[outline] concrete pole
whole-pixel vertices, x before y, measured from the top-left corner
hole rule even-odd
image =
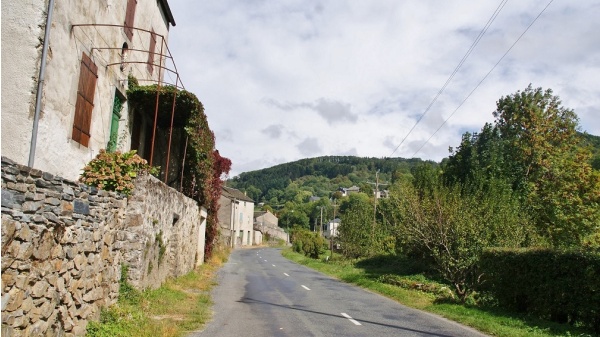
[[[50,0],[48,6],[48,11],[46,21],[45,32],[42,50],[42,54],[37,86],[36,99],[32,132],[28,162],[28,167],[33,167],[34,165],[35,156],[37,141],[38,130],[42,100],[42,96],[45,73],[47,54],[49,43],[49,39],[52,21],[53,10],[54,4],[54,0]]]

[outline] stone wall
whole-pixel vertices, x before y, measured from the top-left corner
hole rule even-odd
[[[2,228],[1,233],[2,264],[2,336],[80,336],[84,334],[88,319],[97,319],[101,308],[116,303],[122,264],[129,264],[129,281],[140,288],[157,287],[168,277],[185,274],[203,260],[204,242],[204,220],[206,215],[193,200],[187,198],[150,176],[136,179],[134,193],[129,200],[122,195],[97,189],[15,163],[2,156]]]
[[[120,250],[126,243],[117,241],[118,231],[122,226],[126,199],[122,196],[75,183],[29,167],[18,165],[2,157],[2,313],[3,335],[57,335],[62,331],[75,335],[83,335],[89,318],[97,317],[101,307],[115,303],[118,295],[120,274]]]
[[[206,210],[200,208],[196,202],[164,184],[153,176],[145,176],[137,179],[134,191],[130,197],[126,210],[126,227],[119,233],[119,237],[131,243],[131,248],[124,252],[124,261],[129,267],[129,282],[139,288],[157,288],[167,277],[184,275],[204,260],[204,244],[206,221]]]
[[[289,238],[288,233],[286,233],[283,229],[279,227],[263,226],[263,228],[261,228],[263,235],[267,234],[269,235],[271,240],[275,238],[280,239],[287,243],[289,243]]]

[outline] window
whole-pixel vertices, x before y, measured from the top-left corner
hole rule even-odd
[[[126,36],[131,40],[132,40],[133,34],[133,30],[135,11],[137,3],[137,0],[128,0],[127,3],[126,13],[124,25],[126,27],[124,28]]]
[[[80,73],[77,96],[72,134],[72,139],[84,146],[88,147],[90,136],[90,131],[92,112],[94,106],[93,102],[97,77],[97,67],[87,55],[83,52],[82,56]]]
[[[156,43],[156,35],[152,29],[150,36],[149,51],[148,55],[147,68],[150,74],[152,75],[153,71],[154,60]]]
[[[121,62],[120,69],[122,72],[125,71],[127,58],[128,58],[128,45],[125,41],[125,43],[123,43],[121,53]]]

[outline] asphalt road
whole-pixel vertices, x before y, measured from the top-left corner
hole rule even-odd
[[[212,321],[208,323],[203,331],[193,333],[189,337],[206,337],[311,336],[437,336],[441,337],[460,336],[486,336],[476,331],[440,317],[403,306],[387,298],[341,282],[283,258],[279,250],[270,248],[255,248],[233,250],[228,262],[223,266],[218,275],[219,285],[213,289],[214,313]]]

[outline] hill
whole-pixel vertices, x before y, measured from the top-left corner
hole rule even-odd
[[[376,172],[381,183],[390,182],[395,179],[394,174],[410,174],[411,168],[424,161],[418,158],[407,159],[401,158],[368,158],[349,156],[324,156],[299,160],[274,166],[270,168],[243,173],[227,181],[227,186],[239,189],[245,192],[257,202],[267,202],[271,204],[288,201],[285,191],[292,185],[293,188],[309,192],[313,195],[321,197],[328,196],[340,187],[350,187],[354,184],[364,190],[376,182]]]
[[[225,185],[244,191],[256,202],[265,202],[271,205],[283,204],[288,201],[292,201],[298,195],[298,191],[305,191],[304,196],[307,198],[311,196],[325,197],[329,196],[340,187],[360,186],[361,190],[370,194],[378,177],[382,189],[401,175],[410,175],[411,169],[421,163],[426,162],[438,164],[432,161],[426,161],[419,158],[374,158],[350,156],[323,156],[321,157],[309,158],[282,164],[260,170],[245,172],[227,181]],[[593,153],[592,164],[595,170],[600,170],[600,137],[585,133],[578,133],[583,139],[583,144],[590,147]]]

